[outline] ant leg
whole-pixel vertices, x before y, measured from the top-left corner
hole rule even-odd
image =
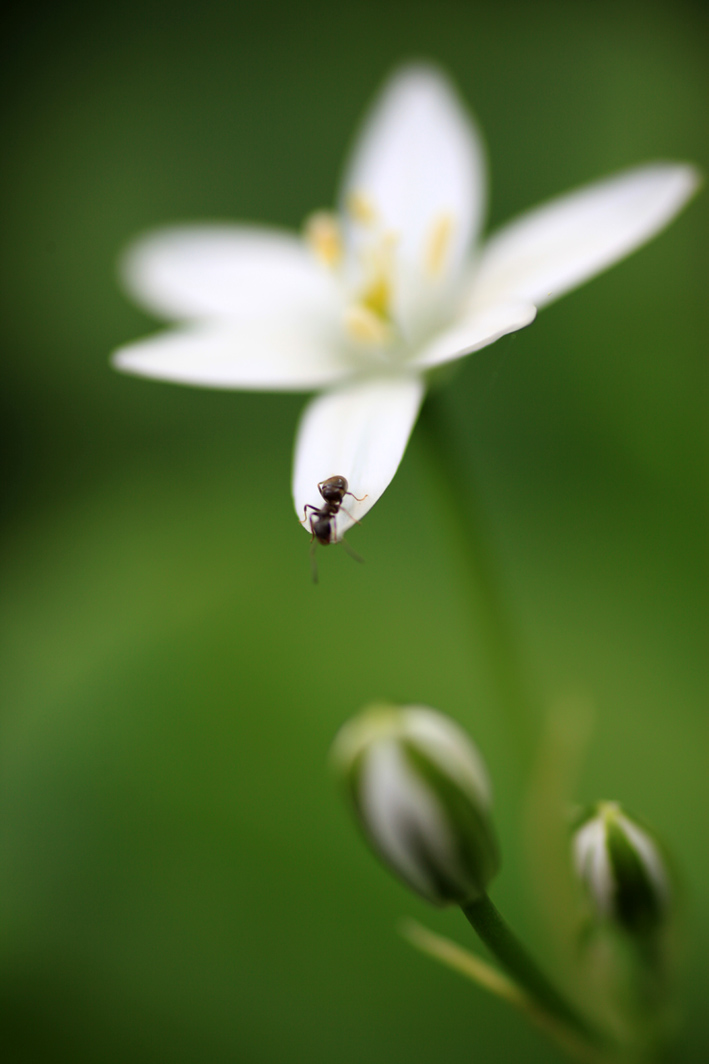
[[[363,564],[364,560],[359,554],[357,554],[349,544],[343,537],[340,541],[341,544],[347,553],[356,561]]]
[[[308,508],[317,512],[320,509],[312,504],[304,504],[304,517],[300,521],[301,524],[305,522],[308,516],[306,512]],[[311,522],[312,520],[312,515],[311,516]]]
[[[361,524],[359,520],[354,518],[353,515],[342,506],[340,508],[342,512],[346,514],[354,523]]]
[[[313,538],[310,552],[311,560],[311,564],[312,582],[317,585],[318,583],[318,572],[316,556],[317,541]]]
[[[313,523],[315,518],[320,515],[320,509],[310,504],[305,504],[304,509],[304,516],[300,523],[303,524],[308,517],[306,511],[308,507],[315,512],[309,515],[311,535],[311,544],[315,538],[315,531]],[[313,581],[317,583],[317,580]]]
[[[347,553],[355,560],[360,563],[363,563],[364,559],[356,553],[343,536],[339,541]],[[345,510],[344,512],[350,517],[352,517]],[[356,519],[352,518],[350,519],[354,520]],[[335,520],[333,519],[333,525]],[[334,527],[333,532],[334,534]]]

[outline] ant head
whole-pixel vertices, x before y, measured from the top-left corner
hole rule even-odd
[[[348,482],[346,478],[342,476],[333,476],[321,482],[318,486],[321,496],[327,501],[337,501],[341,502],[348,489]]]

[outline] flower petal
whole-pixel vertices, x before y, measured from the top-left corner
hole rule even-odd
[[[570,193],[519,217],[494,234],[484,249],[475,280],[474,298],[477,305],[486,305],[495,300],[526,299],[542,306],[583,282],[631,252],[666,226],[697,188],[700,180],[698,172],[689,165],[657,162],[633,169]]]
[[[305,408],[297,434],[293,478],[293,495],[296,512],[302,520],[305,505],[322,506],[317,484],[330,477],[340,475],[347,478],[351,492],[363,501],[347,497],[335,524],[337,540],[375,504],[391,481],[401,460],[423,398],[424,386],[420,378],[401,375],[355,382],[316,398]],[[309,521],[303,524],[309,532]]]
[[[270,312],[277,313],[298,307],[315,310],[332,303],[334,296],[333,278],[319,265],[301,240],[294,235],[268,228],[215,224],[176,227],[149,234],[137,240],[125,253],[121,266],[122,277],[130,294],[146,309],[169,319],[184,320],[230,316],[246,317]]]
[[[530,324],[536,316],[536,307],[529,302],[496,303],[468,316],[453,327],[439,334],[413,360],[412,365],[422,368],[427,368],[460,358],[493,343],[504,335],[514,332]]]
[[[337,343],[333,343],[325,322],[292,316],[263,321],[223,321],[213,325],[200,325],[162,333],[122,347],[113,356],[113,366],[124,372],[186,384],[210,387],[259,390],[308,390],[329,385],[341,380],[353,372],[347,353]]]
[[[372,205],[376,224],[398,236],[397,253],[404,259],[423,267],[441,228],[450,219],[450,238],[444,250],[448,261],[455,265],[461,262],[480,228],[485,202],[485,158],[481,139],[469,114],[464,110],[447,78],[434,68],[421,65],[403,68],[389,80],[370,111],[350,159],[343,185],[343,207],[345,211],[352,196]]]

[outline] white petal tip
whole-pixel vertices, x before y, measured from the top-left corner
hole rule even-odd
[[[351,526],[362,518],[379,499],[392,479],[401,460],[423,398],[424,387],[421,378],[403,376],[362,380],[324,394],[313,400],[303,412],[297,438],[293,477],[293,496],[296,513],[301,520],[306,505],[319,508],[322,504],[317,485],[334,475],[344,477],[353,496],[348,496],[334,522],[332,542],[339,542]],[[303,528],[310,533],[309,522],[304,522]]]
[[[704,183],[704,174],[698,167],[690,163],[676,163],[672,165],[677,174],[678,179],[683,185],[686,191],[687,197],[697,192]]]
[[[447,91],[451,91],[452,85],[449,78],[442,68],[434,62],[424,59],[414,59],[400,66],[394,70],[387,82],[387,90],[404,91],[420,91],[437,90],[443,85]]]
[[[482,304],[515,297],[528,299],[539,306],[547,304],[632,253],[663,230],[698,190],[703,177],[696,167],[687,163],[655,161],[626,170],[561,196],[519,217],[493,235],[483,251],[476,278],[475,299]]]
[[[119,372],[133,374],[140,373],[140,367],[134,366],[129,351],[123,348],[119,348],[109,356],[109,365],[115,370]]]
[[[655,179],[659,187],[664,188],[666,199],[666,214],[659,222],[658,229],[663,226],[699,191],[704,181],[704,176],[698,167],[690,163],[660,161],[639,169],[638,174],[645,170],[649,180]]]

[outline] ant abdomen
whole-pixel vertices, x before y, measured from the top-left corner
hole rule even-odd
[[[331,515],[317,512],[311,515],[310,525],[313,536],[317,541],[323,545],[327,545],[332,542],[333,524]]]

